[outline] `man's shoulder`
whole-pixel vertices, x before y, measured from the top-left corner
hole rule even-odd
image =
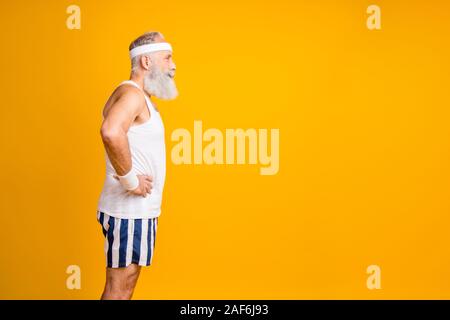
[[[125,106],[127,108],[136,110],[141,109],[145,106],[145,98],[141,90],[131,85],[124,84],[120,86],[113,92],[112,96],[114,96],[114,103],[118,103]]]
[[[134,112],[141,110],[144,106],[145,102],[145,99],[139,89],[131,85],[124,84],[119,86],[114,90],[104,108],[103,114],[104,118],[109,111],[113,106],[114,108],[118,107],[127,109],[131,111],[134,110]]]
[[[112,94],[116,99],[126,99],[137,100],[141,100],[143,99],[143,95],[140,89],[136,88],[135,86],[126,84],[122,84],[116,88]]]

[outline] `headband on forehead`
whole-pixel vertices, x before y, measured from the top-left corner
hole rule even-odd
[[[130,51],[130,58],[132,59],[135,57],[145,53],[148,53],[165,50],[172,51],[172,48],[170,44],[166,42],[162,42],[158,43],[153,43],[140,46],[136,47],[131,50]]]

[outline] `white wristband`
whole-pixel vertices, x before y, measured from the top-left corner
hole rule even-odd
[[[128,173],[123,176],[119,176],[117,175],[118,178],[123,187],[127,190],[132,190],[136,189],[139,185],[139,180],[133,168],[128,172]]]

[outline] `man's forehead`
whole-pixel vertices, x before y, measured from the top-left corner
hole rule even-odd
[[[164,50],[156,52],[159,56],[166,58],[167,57],[171,57],[173,53],[171,52],[173,51],[167,50]]]
[[[167,42],[164,37],[160,36],[157,36],[155,39],[155,41],[151,43],[167,43]],[[163,50],[159,52],[161,53],[161,54],[165,56],[172,53],[171,52],[170,50]]]

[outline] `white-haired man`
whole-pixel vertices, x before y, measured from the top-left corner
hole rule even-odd
[[[147,32],[132,42],[129,48],[132,68],[130,79],[119,84],[106,103],[103,110],[103,121],[100,132],[105,149],[106,161],[106,176],[97,209],[97,219],[101,225],[105,237],[106,273],[106,282],[101,299],[131,299],[142,266],[149,266],[152,261],[155,244],[158,221],[161,211],[161,204],[166,171],[165,164],[166,159],[163,122],[158,110],[149,97],[153,96],[163,99],[174,99],[178,94],[174,81],[175,65],[172,59],[172,48],[160,32]]]

